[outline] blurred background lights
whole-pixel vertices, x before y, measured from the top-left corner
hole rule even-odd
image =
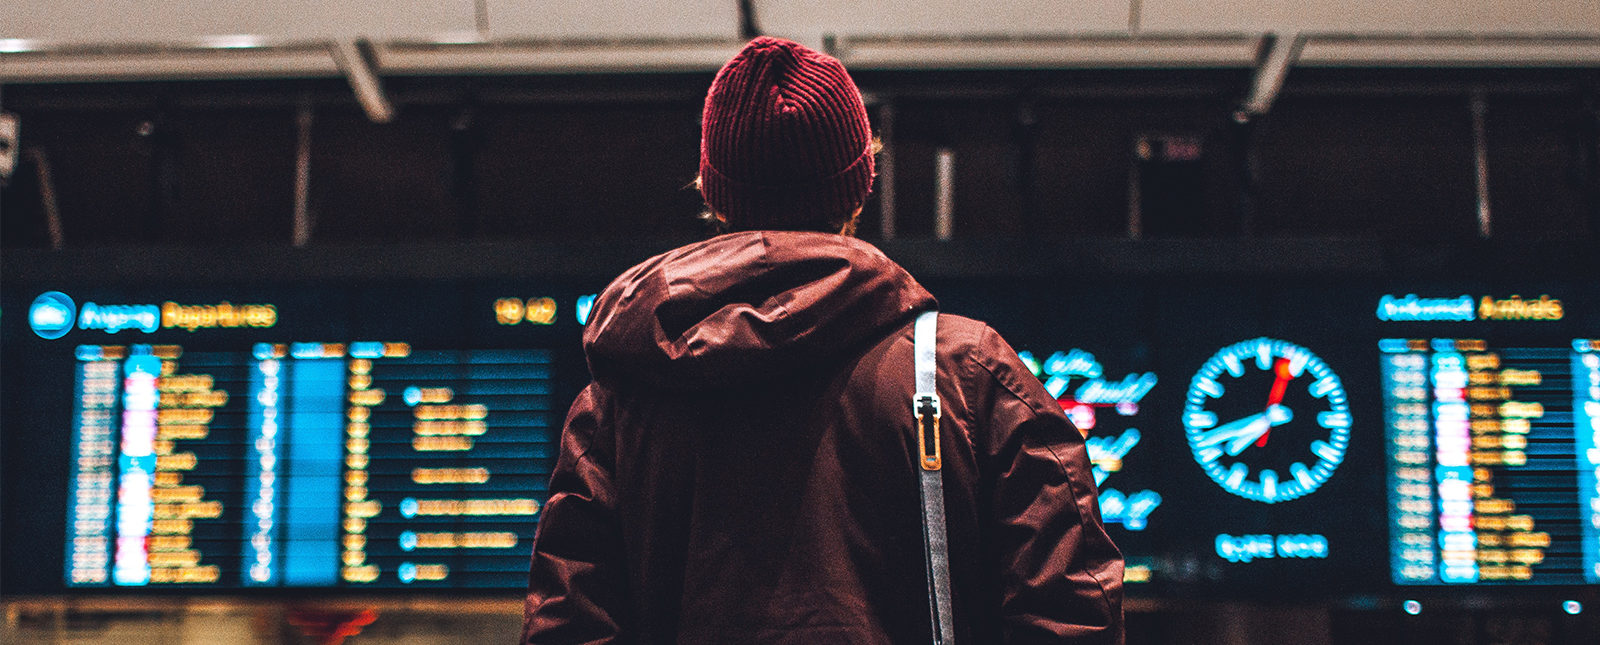
[[[1421,602],[1414,600],[1405,600],[1402,605],[1403,610],[1410,615],[1416,615],[1420,614],[1422,607]]]
[[[1570,615],[1578,615],[1583,611],[1582,603],[1576,600],[1567,600],[1562,603],[1562,608],[1564,612]]]

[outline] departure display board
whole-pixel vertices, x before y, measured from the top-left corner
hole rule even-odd
[[[554,292],[509,296],[521,288],[453,285],[428,288],[265,289],[243,298],[228,288],[154,297],[155,293],[51,290],[26,305],[28,337],[6,336],[7,535],[63,544],[58,575],[64,589],[79,589],[514,588],[522,586],[567,404],[588,377],[577,352],[576,296],[564,294],[566,321],[558,326]],[[63,502],[60,525],[15,522],[20,481],[37,490],[27,501]],[[7,563],[7,570],[44,574],[33,559]],[[49,517],[54,509],[28,508],[26,517]],[[420,302],[428,308],[395,310],[392,304]],[[62,458],[44,466],[37,461],[50,453]],[[24,481],[17,472],[39,473]]]
[[[176,287],[7,284],[4,296],[4,548],[7,592],[183,593],[454,589],[521,590],[567,406],[589,379],[579,340],[594,295],[607,278],[556,281],[480,279],[421,283],[272,283]],[[1206,594],[1317,596],[1412,593],[1419,588],[1526,591],[1600,585],[1600,283],[1580,280],[1412,280],[1320,278],[1214,281],[1198,276],[1084,281],[956,278],[923,280],[945,312],[982,319],[998,330],[1085,437],[1104,521],[1126,558],[1129,594],[1155,597]]]
[[[527,545],[549,473],[551,433],[550,353],[542,350],[415,351],[405,342],[257,344],[249,353],[187,352],[179,345],[79,346],[77,370],[66,574],[69,585],[174,585],[311,586],[431,583],[494,587],[513,586],[525,577]]]

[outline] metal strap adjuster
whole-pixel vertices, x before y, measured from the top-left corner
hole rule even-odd
[[[939,423],[942,413],[940,401],[936,393],[917,393],[913,398],[913,408],[917,426],[920,465],[923,470],[936,471],[942,469],[942,459]]]

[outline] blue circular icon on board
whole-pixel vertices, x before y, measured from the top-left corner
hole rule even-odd
[[[29,310],[29,324],[33,331],[42,338],[49,340],[57,339],[67,334],[73,326],[76,318],[76,306],[70,297],[61,292],[51,291],[42,294],[35,299]]]

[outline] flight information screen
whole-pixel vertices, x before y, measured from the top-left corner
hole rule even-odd
[[[1394,582],[1401,584],[1537,583],[1600,583],[1600,449],[1600,339],[1574,339],[1568,347],[1526,347],[1462,338],[1391,338],[1380,341],[1389,462],[1391,551]]]
[[[528,539],[549,474],[552,437],[551,356],[544,350],[417,351],[404,342],[258,344],[248,352],[185,352],[181,345],[78,345],[65,579],[73,586],[189,584],[260,586],[310,586],[435,583],[471,586],[512,587],[525,577]]]
[[[330,589],[522,589],[567,406],[589,379],[579,336],[602,278],[545,283],[488,279],[415,284],[261,284],[131,288],[6,284],[4,327],[4,542],[7,593]],[[1127,587],[1133,595],[1180,596],[1202,593],[1313,595],[1401,593],[1419,586],[1521,589],[1600,584],[1600,283],[1579,280],[1479,281],[1308,278],[1243,280],[1168,277],[1086,281],[1043,278],[928,280],[942,311],[982,319],[997,329],[1085,436],[1104,521],[1127,558]]]
[[[9,573],[42,568],[36,557],[12,561],[25,532],[39,544],[61,543],[59,578],[66,589],[215,589],[441,587],[506,589],[525,585],[528,560],[567,404],[587,376],[578,352],[577,296],[504,295],[521,289],[460,285],[429,288],[263,290],[242,299],[222,288],[165,299],[138,292],[45,291],[26,304],[28,336],[6,335],[7,531]],[[406,302],[401,311],[375,305]],[[19,517],[60,521],[17,522]]]
[[[1001,331],[1086,437],[1104,521],[1126,557],[1130,594],[1181,595],[1205,591],[1302,595],[1399,592],[1417,586],[1490,588],[1600,584],[1600,325],[1595,282],[1497,283],[1327,280],[1252,280],[1228,286],[1202,281],[1130,281],[1115,285],[965,284],[936,289],[944,307],[989,320]]]

